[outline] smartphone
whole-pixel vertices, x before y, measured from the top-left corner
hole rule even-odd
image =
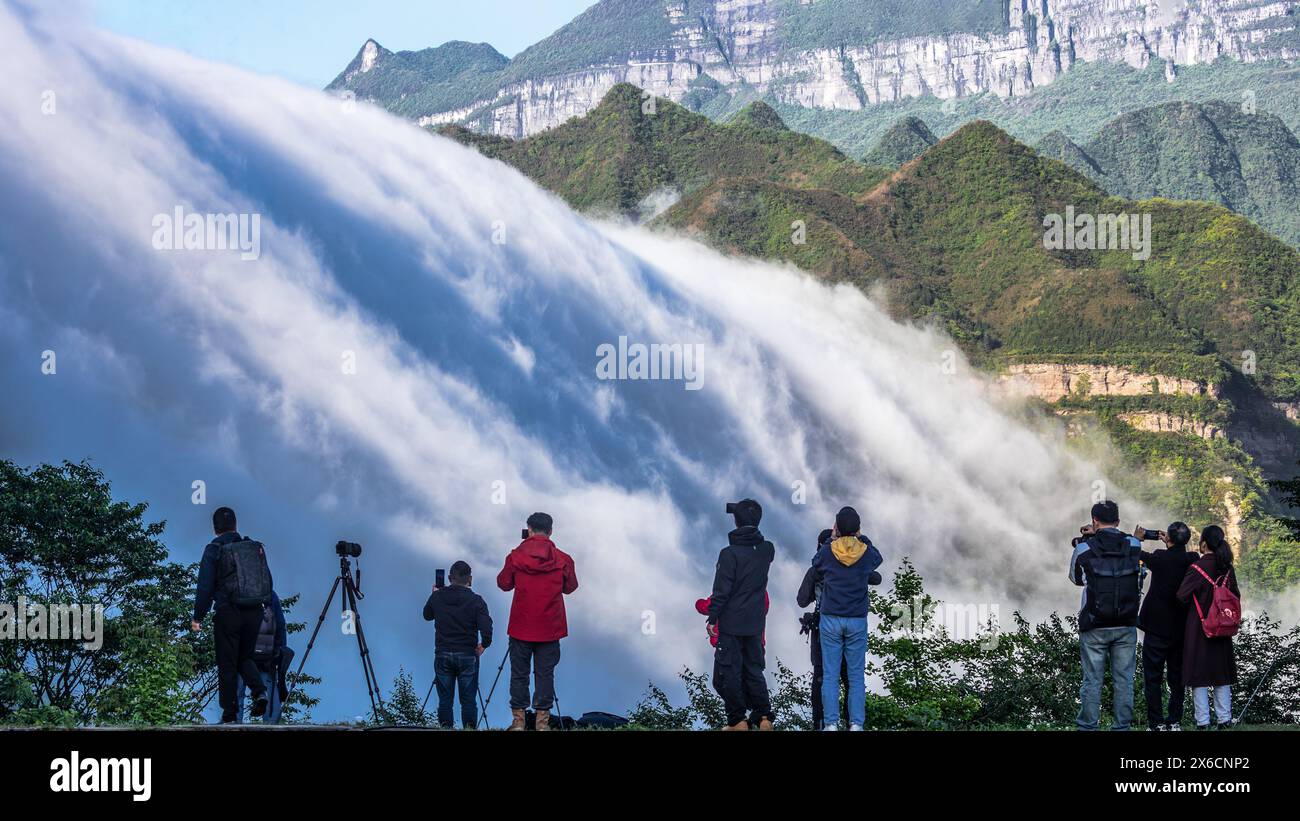
[[[1161,541],[1160,531],[1143,528],[1143,541]]]
[[[525,540],[529,538],[529,531],[526,527],[521,532],[521,539]]]
[[[438,588],[445,587],[445,573],[444,569],[436,569],[435,584]]]

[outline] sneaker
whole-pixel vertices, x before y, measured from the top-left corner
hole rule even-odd
[[[261,718],[266,712],[269,702],[265,692],[258,695],[252,705],[250,715],[254,718]]]
[[[838,726],[835,724],[827,724],[823,729],[823,731],[838,731]]]
[[[852,724],[849,729],[850,732],[859,732],[863,731],[863,726],[856,724]]]
[[[1166,725],[1165,729],[1172,732],[1175,731],[1181,731],[1181,726],[1177,723],[1171,723]]]
[[[1163,724],[1154,724],[1149,726],[1149,731],[1156,732],[1167,731],[1167,725]]]

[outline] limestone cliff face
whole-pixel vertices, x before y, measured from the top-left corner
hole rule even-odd
[[[703,74],[729,92],[771,93],[784,102],[808,107],[851,109],[928,94],[945,99],[986,92],[1004,96],[1022,95],[1051,82],[1079,61],[1109,61],[1137,67],[1164,63],[1171,77],[1179,65],[1207,63],[1223,57],[1246,61],[1300,58],[1295,31],[1300,19],[1300,1],[1281,0],[1005,0],[1002,24],[991,31],[919,36],[799,50],[786,45],[781,24],[790,7],[779,0],[653,0],[662,3],[663,18],[671,32],[666,42],[649,42],[635,52],[602,63],[539,77],[505,82],[495,94],[453,111],[430,111],[421,118],[423,124],[463,122],[476,129],[516,138],[547,129],[594,108],[614,84],[630,81],[654,95],[680,101]],[[798,0],[806,6],[821,0]]]
[[[1204,395],[1214,398],[1219,396],[1217,386],[1182,378],[1155,374],[1143,374],[1121,367],[1100,365],[1039,363],[1011,364],[999,378],[999,382],[1005,392],[1013,395],[1038,398],[1051,404],[1071,395],[1085,397],[1150,395],[1154,393],[1169,394]]]

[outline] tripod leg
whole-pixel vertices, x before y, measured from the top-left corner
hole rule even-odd
[[[486,724],[487,707],[491,702],[494,693],[509,655],[508,647],[499,666],[495,677],[483,706],[483,715],[481,719],[484,724]]]
[[[372,711],[377,721],[380,721],[380,708],[384,706],[365,637],[357,604],[356,592],[350,576],[343,576],[344,591],[343,602],[345,610],[351,611],[368,692],[372,705]]]
[[[424,712],[436,684],[436,671],[435,673],[435,678],[431,682],[430,686],[423,703],[422,704],[421,711]]]
[[[325,602],[295,675],[295,680],[288,690],[291,696],[296,686],[298,677],[300,676],[317,637],[325,619],[329,607],[340,583],[341,577],[336,577]]]

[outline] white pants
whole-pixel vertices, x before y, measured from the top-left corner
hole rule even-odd
[[[1230,723],[1232,718],[1231,709],[1231,688],[1227,685],[1215,687],[1192,687],[1193,693],[1194,715],[1197,726],[1207,726],[1210,722],[1210,691],[1214,693],[1214,707],[1217,723],[1222,725]]]

